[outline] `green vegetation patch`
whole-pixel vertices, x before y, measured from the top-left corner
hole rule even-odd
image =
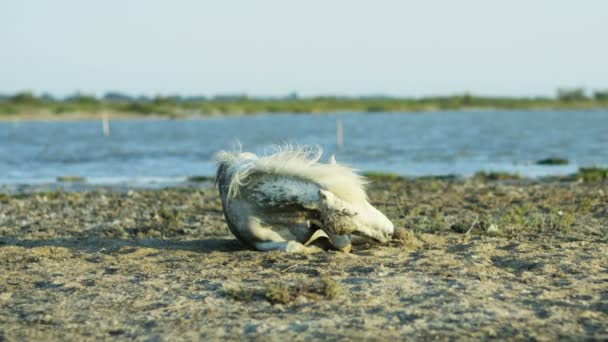
[[[125,114],[146,116],[155,115],[176,118],[222,114],[291,113],[324,113],[345,111],[374,113],[379,112],[413,112],[439,110],[484,109],[503,109],[507,110],[526,109],[588,109],[608,107],[608,91],[598,90],[591,96],[587,96],[582,89],[561,89],[554,98],[545,97],[529,98],[487,97],[466,93],[447,96],[438,96],[419,98],[401,98],[386,96],[372,96],[352,97],[326,96],[303,98],[291,95],[286,97],[253,98],[245,95],[205,97],[199,96],[186,97],[176,96],[136,97],[118,93],[109,93],[102,97],[77,93],[62,99],[47,95],[38,96],[30,92],[24,92],[0,98],[0,115],[23,116],[52,114],[75,113],[85,116],[95,117],[102,111],[114,114]]]
[[[280,304],[287,304],[293,302],[300,297],[304,297],[311,300],[334,299],[339,297],[344,294],[345,290],[339,282],[328,276],[324,276],[311,280],[305,280],[297,282],[291,282],[276,280],[267,282],[264,288],[232,287],[225,287],[223,292],[225,296],[237,301],[247,301],[265,300],[271,303]]]
[[[363,176],[373,181],[399,181],[404,179],[404,177],[400,175],[394,173],[382,172],[372,171],[368,171],[362,173]]]
[[[608,179],[608,168],[596,167],[589,167],[587,168],[580,168],[578,172],[575,176],[580,179],[586,182],[596,182],[603,181]]]
[[[191,176],[186,179],[189,182],[195,182],[193,183],[200,182],[205,182],[214,181],[215,179],[214,177],[208,176]]]
[[[60,182],[85,182],[86,180],[86,178],[81,176],[73,175],[64,175],[66,176],[61,176],[57,177],[57,181]]]
[[[479,171],[474,174],[473,178],[479,180],[515,180],[523,178],[518,174],[511,173],[500,171],[492,171],[488,172],[484,171]]]
[[[339,282],[328,276],[324,276],[312,282],[304,282],[296,284],[292,284],[274,281],[267,284],[265,294],[265,298],[272,303],[277,303],[286,304],[292,302],[300,296],[303,296],[310,299],[324,299],[322,298],[333,299],[342,295],[344,291]]]
[[[569,164],[569,163],[568,159],[557,157],[551,157],[543,159],[537,161],[536,164],[541,165],[565,165]]]

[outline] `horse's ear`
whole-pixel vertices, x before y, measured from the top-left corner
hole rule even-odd
[[[336,160],[334,155],[331,155],[328,160],[328,164],[337,164]]]

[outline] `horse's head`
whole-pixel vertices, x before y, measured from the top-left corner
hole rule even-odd
[[[324,228],[329,230],[333,233],[338,235],[353,234],[370,238],[382,242],[386,242],[390,240],[394,231],[394,227],[391,221],[383,214],[366,201],[358,203],[351,203],[343,200],[329,191],[321,189],[319,190],[320,202],[321,220]]]

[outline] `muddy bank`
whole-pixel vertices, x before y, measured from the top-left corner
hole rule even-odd
[[[193,188],[119,192],[107,190],[0,195],[0,340],[42,339],[71,340],[110,338],[145,340],[226,338],[230,339],[259,338],[271,340],[328,338],[333,340],[405,338],[506,338],[549,340],[557,338],[608,339],[608,183],[459,180],[426,179],[378,181],[370,187],[370,198],[401,230],[394,241],[384,246],[370,245],[356,246],[352,254],[329,252],[309,256],[255,252],[244,247],[228,233],[215,189]]]

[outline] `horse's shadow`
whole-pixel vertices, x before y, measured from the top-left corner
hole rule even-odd
[[[12,237],[4,237],[0,239],[0,248],[4,246],[16,246],[28,248],[43,247],[63,247],[88,253],[99,252],[107,252],[119,251],[125,247],[140,248],[150,248],[162,250],[183,250],[201,253],[246,251],[251,249],[234,238],[212,238],[196,240],[160,239],[154,239],[150,238],[142,239],[123,239],[117,238],[95,237],[76,238],[72,237],[62,238],[40,239],[24,239]]]

